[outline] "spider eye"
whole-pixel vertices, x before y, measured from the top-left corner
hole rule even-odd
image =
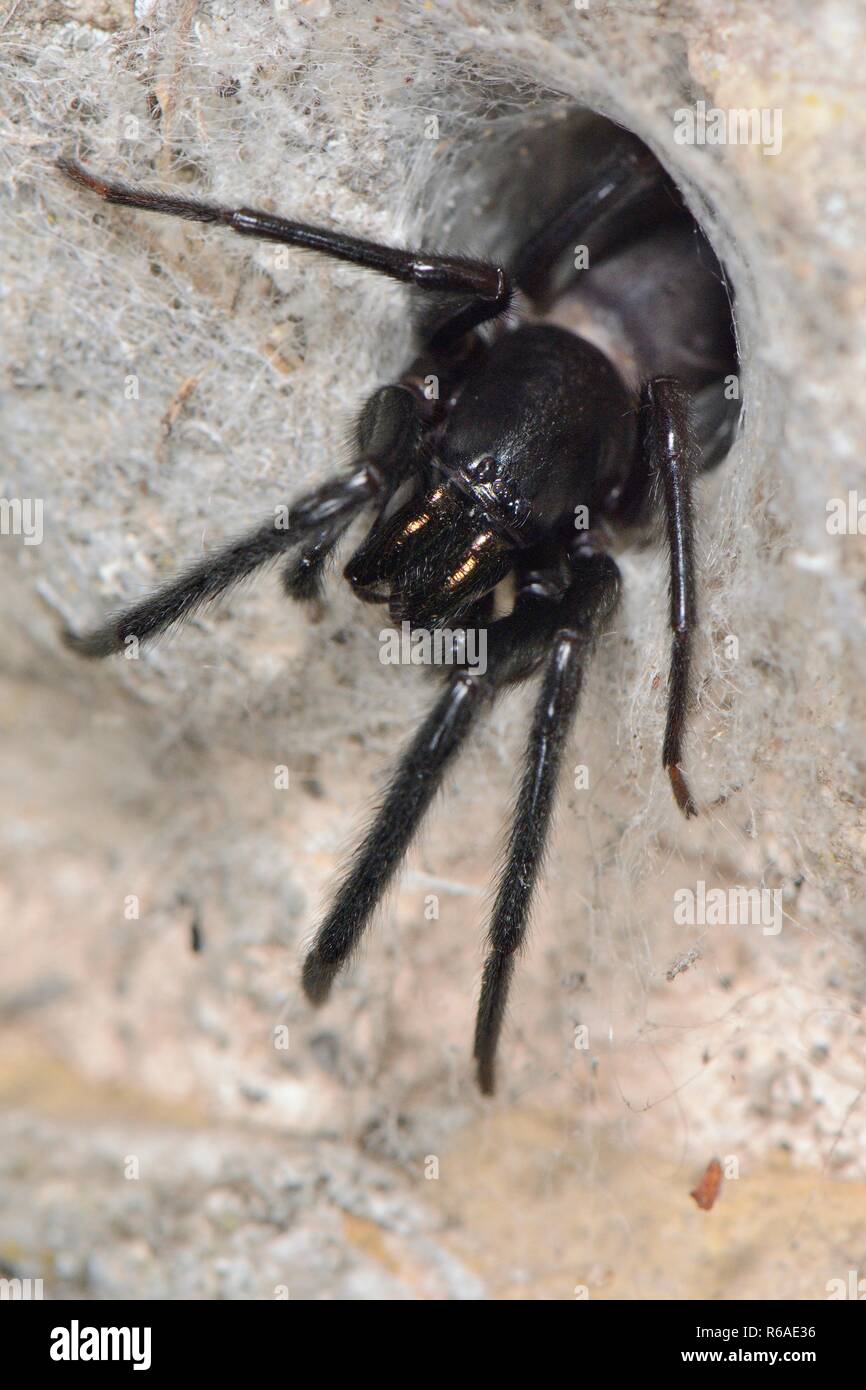
[[[486,454],[470,462],[466,467],[466,472],[473,482],[482,483],[488,482],[496,477],[498,470],[495,458]]]

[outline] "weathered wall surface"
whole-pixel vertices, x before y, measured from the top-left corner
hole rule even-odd
[[[42,544],[2,536],[2,1063],[3,1123],[0,1260],[65,1292],[239,1296],[287,1285],[294,1297],[564,1297],[586,1284],[594,1296],[816,1296],[862,1258],[866,1219],[863,862],[864,535],[829,533],[827,501],[865,493],[862,9],[856,0],[616,5],[233,3],[49,3],[13,9],[0,24],[4,168],[1,495],[44,500]],[[429,698],[424,678],[377,662],[379,619],[335,583],[318,623],[286,605],[271,574],[137,661],[85,667],[59,646],[58,625],[93,621],[335,466],[353,412],[372,386],[399,371],[408,342],[403,291],[357,272],[210,231],[99,206],[56,178],[52,158],[78,149],[94,167],[240,204],[263,205],[397,243],[459,235],[486,248],[501,234],[483,184],[515,124],[579,101],[634,128],[675,174],[722,256],[736,291],[745,408],[742,435],[724,467],[701,485],[704,635],[690,761],[706,814],[684,823],[658,768],[666,662],[664,558],[648,550],[623,556],[627,600],[591,674],[570,761],[590,767],[590,790],[564,789],[548,882],[514,994],[496,1102],[475,1097],[468,1058],[487,887],[523,739],[527,698],[504,701],[463,762],[366,948],[323,1013],[312,1015],[299,995],[299,960],[327,886],[389,759]],[[675,924],[674,893],[698,883],[779,890],[783,929]],[[697,104],[782,112],[782,147],[677,145],[672,113]],[[697,1213],[687,1191],[713,1154],[738,1162],[715,1213]],[[123,1177],[127,1157],[140,1157],[139,1181]],[[205,949],[189,950],[194,915]]]

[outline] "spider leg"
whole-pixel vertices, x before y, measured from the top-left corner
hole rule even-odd
[[[378,501],[380,516],[398,486],[422,462],[425,442],[424,422],[415,393],[403,385],[386,385],[375,391],[364,405],[355,427],[355,448],[358,455],[378,465],[386,482]],[[317,538],[305,546],[299,555],[291,560],[284,570],[282,580],[286,593],[295,600],[305,601],[320,598],[325,569],[332,554],[355,515],[350,512],[323,526]]]
[[[67,629],[63,636],[68,646],[85,657],[101,658],[124,650],[131,638],[143,643],[194,613],[201,605],[215,599],[290,548],[355,514],[363,504],[379,495],[383,480],[376,464],[365,462],[300,499],[289,511],[286,525],[278,508],[274,518],[204,558],[147,597],[109,618],[103,625],[81,635]]]
[[[670,617],[672,640],[667,713],[662,760],[670,779],[675,801],[686,817],[697,815],[697,807],[682,768],[682,743],[690,701],[690,675],[693,634],[696,622],[696,590],[692,488],[696,462],[689,415],[689,396],[680,383],[673,378],[657,377],[644,385],[641,405],[647,410],[643,431],[643,446],[650,470],[659,478],[663,497],[670,557]]]
[[[577,558],[572,585],[562,602],[525,752],[524,770],[515,805],[512,825],[488,934],[489,952],[485,963],[475,1031],[474,1053],[480,1090],[492,1095],[495,1084],[495,1056],[516,956],[523,943],[548,836],[562,756],[577,709],[586,660],[599,633],[618,602],[620,587],[619,568],[610,556],[599,554]]]
[[[326,1001],[336,973],[357,946],[375,908],[403,858],[416,831],[457,752],[479,712],[483,692],[478,678],[463,672],[452,679],[401,758],[380,809],[352,863],[349,870],[305,960],[303,970],[303,987],[310,1001],[317,1005]]]
[[[282,580],[283,589],[290,598],[300,602],[311,602],[322,598],[326,567],[349,523],[347,519],[344,524],[323,534],[318,541],[305,547],[297,557],[290,560],[283,571]]]
[[[85,657],[103,657],[123,650],[132,637],[143,643],[189,616],[203,604],[214,600],[266,564],[302,543],[312,543],[309,568],[325,563],[327,552],[361,509],[371,500],[383,504],[390,492],[416,463],[421,441],[421,420],[411,391],[394,386],[379,389],[363,409],[356,428],[356,445],[363,456],[347,471],[300,498],[289,509],[277,508],[273,519],[204,558],[141,601],[115,615],[93,631],[81,635],[68,631],[64,634],[67,645]],[[306,577],[292,568],[285,577],[300,586]]]
[[[436,326],[430,340],[439,347],[456,341],[477,325],[506,311],[513,291],[504,268],[471,259],[396,248],[248,208],[230,208],[138,188],[105,179],[87,170],[75,161],[61,157],[56,165],[64,175],[108,202],[200,222],[222,224],[243,235],[315,251],[373,270],[426,291],[458,295],[463,298]]]
[[[359,943],[376,906],[387,889],[457,753],[482,709],[507,685],[526,678],[543,658],[560,616],[559,604],[530,590],[518,597],[511,614],[491,624],[487,634],[487,670],[484,676],[464,669],[455,672],[423,723],[402,754],[378,810],[350,864],[303,966],[303,986],[312,1003],[321,1004],[327,997],[336,974]]]
[[[591,180],[581,183],[519,250],[513,272],[515,284],[538,303],[547,304],[553,292],[553,277],[561,257],[577,243],[587,247],[589,265],[595,266],[624,241],[639,235],[644,228],[653,226],[660,216],[673,215],[681,205],[673,185],[650,154],[634,138],[621,131],[619,143],[605,164],[593,168]]]

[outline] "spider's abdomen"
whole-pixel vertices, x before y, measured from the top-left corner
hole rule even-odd
[[[598,348],[565,329],[550,325],[531,325],[504,334],[469,373],[447,422],[438,453],[440,467],[461,490],[475,497],[495,525],[519,545],[529,545],[570,523],[578,504],[589,508],[590,522],[627,473],[635,450],[635,401],[615,367]]]

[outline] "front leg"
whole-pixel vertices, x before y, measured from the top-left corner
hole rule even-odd
[[[188,618],[206,604],[214,601],[272,561],[356,515],[363,506],[380,498],[384,487],[383,475],[372,461],[361,461],[345,472],[329,480],[288,507],[283,504],[275,508],[273,518],[209,554],[146,597],[114,615],[98,627],[82,634],[67,629],[64,634],[65,643],[80,655],[90,658],[102,658],[129,649],[129,644],[149,641]]]
[[[446,306],[429,326],[424,342],[436,350],[451,348],[478,326],[507,312],[514,289],[503,267],[469,258],[393,247],[250,208],[223,206],[131,186],[90,172],[74,160],[62,157],[56,161],[59,171],[82,188],[113,204],[208,224],[222,225],[243,236],[305,249],[372,270],[434,296],[445,298]]]
[[[646,473],[660,481],[670,555],[670,621],[673,635],[672,639],[667,716],[662,762],[669,776],[676,803],[687,818],[697,814],[697,807],[682,769],[682,745],[691,692],[690,679],[693,634],[696,626],[696,589],[692,485],[696,464],[696,452],[690,431],[688,394],[676,378],[656,377],[643,386],[641,406],[641,446]]]
[[[363,407],[355,427],[355,451],[360,459],[376,464],[384,483],[377,501],[380,517],[397,487],[421,464],[426,436],[425,422],[416,393],[402,385],[386,385],[376,390]],[[296,600],[305,601],[320,599],[326,564],[357,513],[346,512],[334,521],[324,523],[319,533],[287,566],[283,575],[283,585],[287,594]]]

